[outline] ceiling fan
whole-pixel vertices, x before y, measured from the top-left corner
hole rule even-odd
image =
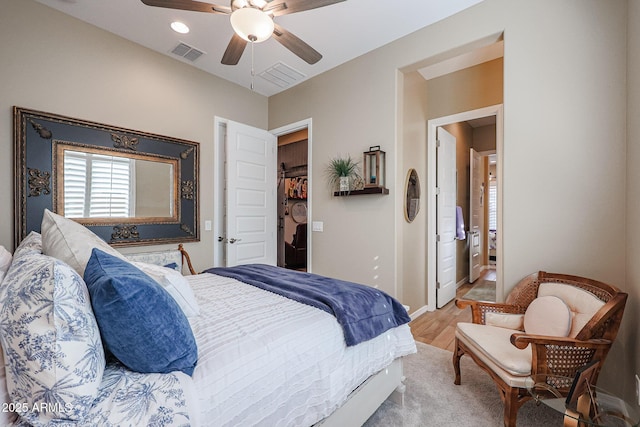
[[[272,36],[281,44],[309,64],[315,64],[322,58],[321,54],[299,38],[275,23],[272,18],[279,16],[322,7],[341,2],[346,0],[231,0],[229,7],[192,0],[141,0],[145,5],[175,9],[229,15],[234,34],[226,49],[221,62],[226,65],[236,65],[240,59],[248,42],[254,43],[266,40]]]

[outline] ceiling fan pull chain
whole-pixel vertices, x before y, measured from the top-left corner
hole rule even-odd
[[[257,37],[249,35],[251,46],[251,90],[254,91],[254,78],[255,74],[254,67],[254,43]]]

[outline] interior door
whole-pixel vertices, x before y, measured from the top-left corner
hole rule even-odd
[[[469,238],[469,282],[472,283],[479,278],[482,270],[483,258],[484,251],[482,242],[483,240],[482,236],[483,220],[482,209],[484,195],[482,158],[478,152],[471,148],[470,151],[470,193]]]
[[[226,155],[226,265],[231,266],[252,263],[260,263],[276,265],[277,257],[277,203],[276,188],[277,184],[276,151],[276,137],[267,131],[231,121],[227,122]]]
[[[440,126],[437,130],[437,181],[436,204],[436,260],[437,264],[436,273],[437,289],[436,294],[437,308],[441,308],[454,298],[456,294],[456,195],[457,191],[456,178],[456,138]]]

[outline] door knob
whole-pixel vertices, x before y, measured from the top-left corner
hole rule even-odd
[[[233,243],[238,242],[242,240],[242,239],[231,238],[230,240],[229,238],[229,243],[231,244],[235,244]]]

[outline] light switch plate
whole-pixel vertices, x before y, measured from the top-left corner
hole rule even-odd
[[[205,223],[205,231],[211,231],[212,227],[212,221],[208,220],[206,220]]]
[[[321,221],[313,221],[312,224],[312,231],[317,232],[323,232],[323,222]]]

